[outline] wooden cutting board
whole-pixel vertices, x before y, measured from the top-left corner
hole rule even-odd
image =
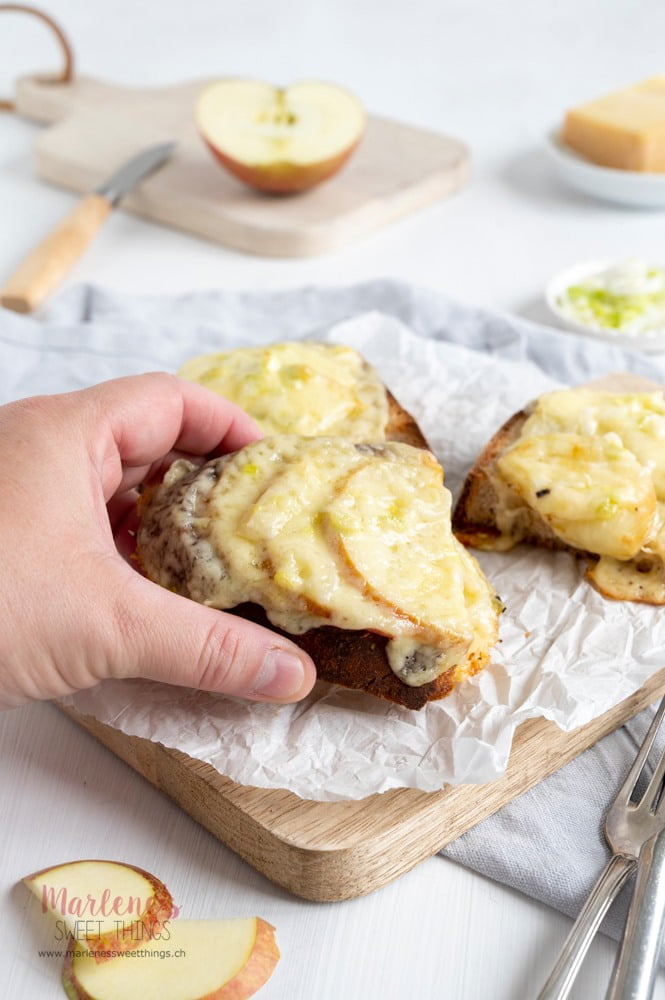
[[[193,81],[165,88],[135,89],[80,76],[67,83],[55,83],[32,76],[17,81],[14,105],[19,114],[50,126],[38,138],[35,150],[37,172],[42,179],[77,192],[90,192],[132,155],[150,145],[174,139],[178,144],[170,161],[122,200],[123,209],[241,251],[267,256],[298,257],[320,254],[343,246],[395,220],[450,195],[466,181],[469,173],[469,152],[457,139],[370,115],[366,135],[346,167],[337,176],[309,192],[287,197],[266,196],[247,188],[219,167],[195,130],[193,111],[198,93],[207,81]]]
[[[526,721],[517,730],[506,775],[490,784],[447,787],[433,794],[402,788],[350,802],[323,803],[303,800],[288,791],[243,787],[220,774],[210,766],[148,739],[128,736],[114,728],[66,707],[63,711],[184,809],[188,814],[261,873],[296,896],[316,901],[338,901],[366,894],[397,878],[580,754],[665,693],[665,669],[656,674],[634,694],[592,722],[567,734],[543,718]]]

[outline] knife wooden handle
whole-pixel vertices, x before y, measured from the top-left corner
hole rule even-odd
[[[43,302],[64,278],[86,248],[110,212],[112,207],[109,201],[99,194],[89,194],[81,200],[22,262],[0,291],[0,304],[6,308],[23,313],[30,312]]]

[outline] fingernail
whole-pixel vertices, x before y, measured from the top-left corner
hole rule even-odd
[[[268,649],[256,681],[254,693],[263,697],[283,699],[295,695],[303,686],[305,674],[303,662],[298,656],[283,649]]]

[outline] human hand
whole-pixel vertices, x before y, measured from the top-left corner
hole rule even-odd
[[[137,486],[177,453],[199,456],[236,450],[262,435],[244,412],[207,390],[169,375],[157,373],[113,380],[79,392],[26,399],[0,407],[0,457],[4,481],[0,497],[0,549],[3,561],[0,588],[0,706],[11,707],[30,700],[57,697],[93,685],[106,678],[142,677],[260,700],[290,702],[305,697],[315,681],[315,669],[309,657],[288,640],[247,620],[194,603],[148,581],[119,553],[115,538],[126,538],[127,520],[134,510]]]

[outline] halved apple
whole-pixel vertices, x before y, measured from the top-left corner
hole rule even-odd
[[[235,176],[250,186],[272,193],[293,193],[313,187],[335,174],[349,158],[364,133],[366,121],[364,110],[357,98],[344,88],[325,82],[305,81],[283,88],[252,80],[230,79],[212,84],[204,89],[197,102],[196,119],[200,133],[216,158]]]
[[[201,1000],[243,1000],[255,994],[271,975],[280,957],[272,926],[258,917],[221,920],[171,920],[159,939],[148,943],[133,954],[120,955],[102,964],[97,963],[71,941],[62,969],[62,983],[70,1000]]]
[[[151,939],[173,915],[173,899],[168,889],[158,878],[139,868],[115,861],[81,860],[47,868],[25,877],[22,881],[40,901],[43,910],[63,922],[69,933],[103,963],[107,952],[126,952]]]

